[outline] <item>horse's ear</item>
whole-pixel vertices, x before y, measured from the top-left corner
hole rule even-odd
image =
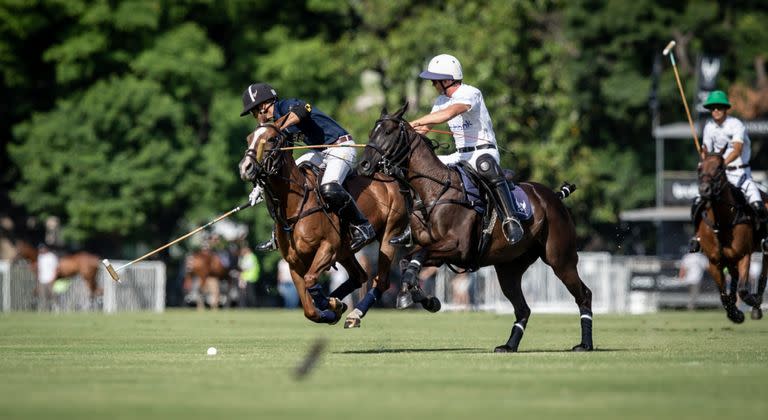
[[[403,115],[404,115],[408,108],[409,103],[406,100],[406,103],[398,110],[397,110],[393,116],[393,117],[397,119],[401,119]]]
[[[386,106],[382,106],[384,107],[382,108],[380,117],[383,117],[389,114],[388,113]]]

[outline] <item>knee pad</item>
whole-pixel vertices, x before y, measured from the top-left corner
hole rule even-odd
[[[499,165],[491,155],[486,154],[479,156],[476,162],[476,168],[479,175],[490,182],[497,184],[505,181],[504,173]]]
[[[335,182],[331,182],[326,184],[321,185],[320,189],[324,200],[330,205],[336,208],[341,208],[345,206],[350,197],[346,191],[339,183]]]

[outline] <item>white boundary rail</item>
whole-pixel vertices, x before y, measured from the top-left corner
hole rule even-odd
[[[102,266],[97,277],[104,294],[98,302],[90,302],[89,292],[85,284],[79,277],[73,278],[65,292],[55,295],[53,305],[55,310],[63,312],[69,311],[88,310],[102,311],[106,313],[133,311],[145,311],[164,312],[165,306],[166,272],[164,263],[159,261],[143,261],[133,265],[121,273],[121,283],[114,282]],[[0,261],[0,308],[2,312],[36,310],[36,303],[33,291],[36,284],[35,274],[30,271],[28,264],[22,261]],[[128,261],[113,260],[113,264],[124,264]]]

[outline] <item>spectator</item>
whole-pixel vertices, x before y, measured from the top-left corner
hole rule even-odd
[[[256,306],[257,286],[260,276],[260,267],[258,259],[248,245],[244,244],[240,251],[239,265],[240,273],[238,285],[240,289],[240,306]]]
[[[289,264],[283,259],[281,259],[277,267],[278,292],[283,299],[285,308],[296,308],[299,304],[299,297],[291,276]]]
[[[707,258],[702,253],[688,253],[681,259],[678,277],[684,285],[689,286],[689,301],[687,305],[687,310],[693,310],[695,309],[700,290],[700,284],[706,270],[709,265]]]
[[[38,283],[36,289],[36,293],[38,300],[38,309],[47,311],[51,309],[53,294],[53,283],[56,278],[58,263],[58,257],[44,244],[40,244],[37,260],[37,277]]]

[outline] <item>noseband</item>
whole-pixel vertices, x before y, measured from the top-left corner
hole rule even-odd
[[[247,148],[245,153],[245,157],[252,159],[256,169],[255,178],[262,181],[266,180],[267,178],[276,174],[281,166],[283,154],[279,151],[285,141],[285,136],[274,124],[268,123],[259,125],[259,128],[264,127],[269,127],[277,131],[277,135],[267,138],[254,139],[253,141],[258,142],[254,151],[253,144]],[[263,156],[265,143],[275,141],[275,145],[266,151],[266,156]]]
[[[370,141],[366,146],[374,150],[380,157],[377,165],[381,168],[381,172],[387,175],[392,176],[401,171],[405,170],[413,142],[419,138],[419,136],[413,136],[409,139],[406,130],[406,121],[400,118],[396,118],[385,116],[376,121],[375,126],[378,128],[380,124],[386,121],[391,121],[398,124],[398,131],[394,140],[390,134],[385,145],[380,145]]]
[[[724,180],[725,168],[723,164],[719,164],[715,172],[711,174],[707,173],[701,173],[699,176],[699,183],[706,185],[710,185],[710,197],[717,197],[722,191],[726,183]],[[701,197],[707,199],[709,197]]]

